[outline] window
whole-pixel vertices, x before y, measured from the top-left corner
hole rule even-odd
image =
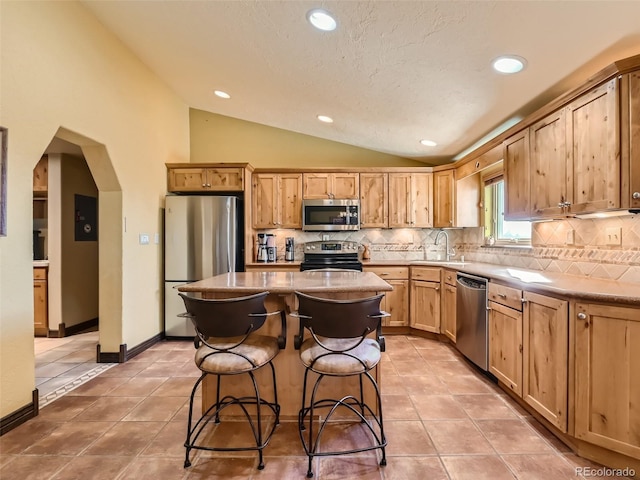
[[[520,244],[529,245],[531,240],[531,222],[527,221],[508,221],[504,219],[505,201],[505,189],[503,176],[501,174],[485,180],[484,195],[484,230],[485,238],[493,238],[496,244]]]

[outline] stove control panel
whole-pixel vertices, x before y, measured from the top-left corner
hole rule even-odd
[[[304,252],[311,254],[333,254],[337,255],[344,254],[353,254],[359,251],[360,244],[356,242],[346,241],[316,241],[314,242],[307,242],[304,246]]]

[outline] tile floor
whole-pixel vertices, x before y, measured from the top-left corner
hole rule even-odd
[[[250,452],[230,454],[194,452],[190,469],[183,468],[187,399],[198,372],[193,362],[193,344],[186,342],[161,342],[124,364],[115,365],[53,400],[41,410],[39,416],[0,437],[0,476],[3,480],[54,479],[59,480],[82,479],[103,480],[126,479],[272,479],[305,478],[306,461],[294,423],[282,422],[265,452],[266,469],[258,472],[256,455]],[[387,351],[382,360],[385,425],[388,441],[386,467],[378,467],[379,452],[349,456],[315,459],[315,478],[330,479],[402,480],[409,479],[510,479],[537,480],[580,479],[574,468],[598,466],[574,455],[487,379],[478,373],[447,344],[411,336],[387,336]],[[45,365],[42,355],[53,363],[80,364],[81,354],[62,355],[60,346],[38,353],[39,388],[75,369],[84,374],[79,364],[63,371]],[[243,436],[240,424],[225,426],[230,435]],[[340,439],[356,436],[351,428],[340,430]],[[82,350],[95,350],[88,339]]]

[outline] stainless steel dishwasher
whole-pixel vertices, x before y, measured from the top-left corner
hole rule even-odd
[[[487,279],[459,272],[457,276],[456,302],[456,347],[461,353],[484,371],[488,370],[488,321],[487,298]]]

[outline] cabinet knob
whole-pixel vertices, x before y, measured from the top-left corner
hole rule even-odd
[[[479,168],[480,166],[480,162],[476,162],[475,167],[475,168]]]
[[[204,182],[202,185],[203,189],[204,188],[207,186]]]
[[[506,294],[497,294],[498,297],[505,299],[507,298]]]
[[[563,208],[565,206],[564,203],[565,202],[559,202],[557,206],[560,208]]]
[[[581,320],[585,320],[587,317],[587,315],[585,313],[581,312],[577,314],[577,318]]]
[[[635,200],[640,200],[640,192],[635,192],[632,194],[632,198]]]

